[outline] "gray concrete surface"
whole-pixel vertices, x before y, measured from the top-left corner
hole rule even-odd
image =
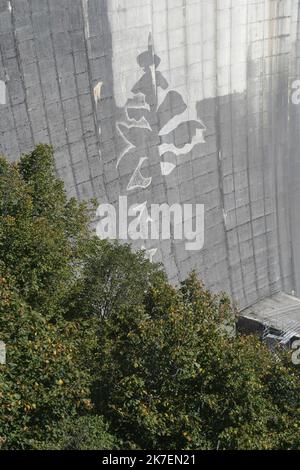
[[[172,282],[179,282],[194,267],[210,288],[217,291],[226,290],[243,308],[279,291],[300,293],[300,215],[298,209],[300,198],[299,133],[300,109],[289,101],[291,81],[299,78],[299,0],[0,0],[0,80],[7,82],[7,105],[0,105],[0,151],[13,161],[40,142],[49,142],[54,146],[57,172],[64,179],[69,196],[85,199],[96,197],[102,202],[117,203],[119,195],[127,195],[131,203],[177,202],[205,204],[205,246],[200,252],[187,252],[182,241],[143,242],[146,248],[157,250],[154,260],[163,262]]]

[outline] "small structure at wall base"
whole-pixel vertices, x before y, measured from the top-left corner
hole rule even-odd
[[[292,347],[293,342],[300,339],[300,299],[294,296],[281,292],[261,300],[252,306],[242,311],[237,326],[238,331],[244,334],[258,334],[265,343],[272,349],[278,344],[286,348]]]

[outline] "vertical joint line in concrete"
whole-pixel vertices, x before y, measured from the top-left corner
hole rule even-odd
[[[218,0],[215,0],[215,52],[216,70],[215,93],[215,118],[216,136],[217,158],[218,179],[219,181],[220,195],[222,207],[222,210],[224,210],[224,193],[222,173],[222,165],[220,157],[221,151],[220,130],[221,132],[220,119],[220,112],[219,105],[220,103],[218,89]],[[227,267],[231,293],[232,297],[234,295],[233,278],[232,280],[231,269],[229,254],[229,245],[227,232],[226,223],[223,216],[223,222],[222,222],[224,231],[226,250]],[[243,289],[243,294],[245,298],[245,293]],[[244,289],[244,283],[242,283],[243,287]]]
[[[27,117],[29,125],[32,143],[33,147],[34,145],[34,135],[31,121],[30,116],[28,109],[27,96],[26,89],[24,83],[24,75],[22,67],[22,62],[20,58],[20,55],[18,45],[18,41],[16,35],[15,9],[13,2],[11,2],[11,9],[12,27],[13,31],[12,31],[14,43],[16,54],[16,58],[18,69],[19,71],[21,84],[24,95],[24,102],[26,110]]]
[[[49,0],[46,0],[47,4],[47,8],[49,16],[49,28],[51,43],[55,67],[55,71],[56,75],[58,88],[59,92],[59,97],[62,114],[66,138],[69,157],[71,165],[71,170],[74,182],[76,194],[76,195],[79,200],[79,195],[77,183],[75,173],[73,166],[73,161],[70,147],[70,143],[68,135],[66,128],[66,122],[63,104],[62,97],[60,81],[60,76],[59,78],[57,63],[55,47],[54,48],[53,34],[51,26],[51,10],[49,2]]]
[[[50,145],[53,146],[53,145],[51,137],[49,121],[46,109],[46,104],[45,95],[43,89],[42,81],[41,76],[40,64],[37,56],[36,49],[35,50],[36,62],[38,74],[40,88],[41,88],[42,99],[42,103],[47,129],[48,136]],[[32,17],[33,13],[31,3],[29,2],[30,21],[33,32],[34,32],[33,27],[33,21]],[[34,47],[35,45],[35,34],[34,36]],[[55,164],[56,166],[56,163],[54,159]]]
[[[247,32],[246,30],[247,50],[246,77],[246,164],[247,178],[248,194],[250,217],[251,239],[254,265],[255,273],[255,282],[256,294],[259,298],[259,292],[257,272],[257,261],[256,256],[254,239],[253,220],[252,200],[251,195],[250,179],[249,158],[249,94],[248,90],[249,86],[249,68],[250,56],[248,46],[249,48],[249,37],[248,33],[249,29],[249,11],[248,4],[247,2],[246,11],[246,24]],[[230,30],[232,31],[232,14],[231,16]]]
[[[90,65],[90,53],[89,38],[88,39],[89,33],[86,29],[86,22],[84,21],[83,26],[83,30],[85,50],[86,55],[87,59],[87,66],[89,85],[90,91],[92,95],[92,93],[94,84],[93,83],[92,73]],[[92,102],[93,116],[95,131],[97,138],[99,157],[99,165],[102,158],[101,145],[101,140],[99,131],[99,127],[100,123],[98,123],[97,107],[93,95],[91,98]],[[86,11],[88,0],[80,0],[81,10],[84,19],[86,18],[87,11]],[[104,186],[105,195],[108,201],[107,185],[105,183]],[[103,167],[103,179],[105,182],[106,178],[105,179],[104,165]],[[88,17],[87,20],[88,22]]]

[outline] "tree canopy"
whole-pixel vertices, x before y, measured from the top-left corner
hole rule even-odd
[[[81,203],[67,198],[63,184],[56,176],[52,148],[40,145],[30,154],[23,156],[18,163],[9,163],[5,158],[0,158],[0,339],[7,345],[7,363],[0,366],[0,449],[11,449],[296,449],[300,448],[300,370],[292,364],[288,353],[279,351],[274,356],[256,336],[243,336],[235,331],[236,311],[226,294],[213,295],[193,273],[178,287],[169,284],[162,266],[150,263],[142,252],[134,253],[128,245],[99,240],[90,229],[94,206],[92,202]]]

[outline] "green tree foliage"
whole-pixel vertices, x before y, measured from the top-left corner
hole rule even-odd
[[[6,448],[21,448],[30,446],[31,439],[42,440],[49,435],[59,436],[58,421],[90,408],[89,375],[79,367],[79,354],[82,343],[82,336],[78,330],[84,326],[73,322],[66,322],[60,319],[55,323],[49,322],[43,314],[32,309],[26,302],[22,301],[13,285],[12,280],[8,277],[0,277],[0,324],[1,338],[7,345],[7,365],[1,366],[0,385],[0,436]]]
[[[73,199],[68,201],[63,187],[63,183],[55,177],[52,151],[50,147],[39,145],[32,154],[24,156],[19,163],[15,165],[7,163],[3,158],[0,162],[0,259],[14,276],[17,287],[22,295],[33,307],[38,308],[50,313],[50,309],[59,304],[74,277],[74,268],[84,239],[88,236],[87,225],[89,214],[86,204],[79,204]]]
[[[110,316],[113,312],[117,312],[121,308],[127,308],[142,304],[152,284],[159,279],[166,279],[165,274],[158,265],[150,263],[145,257],[142,251],[133,253],[129,245],[116,243],[112,243],[93,238],[86,245],[86,253],[82,264],[81,275],[69,298],[67,300],[66,307],[72,316],[78,314],[82,317],[87,317],[94,316],[99,319]]]
[[[62,183],[55,177],[52,150],[46,146],[40,146],[31,154],[23,157],[18,164],[10,164],[4,159],[0,159],[0,337],[7,345],[7,364],[0,366],[0,444],[6,448],[29,448],[31,440],[41,441],[47,437],[59,436],[59,422],[69,416],[83,413],[91,408],[89,386],[91,379],[89,372],[89,358],[95,345],[95,337],[91,319],[67,321],[64,317],[63,303],[70,290],[76,283],[86,241],[89,234],[88,228],[89,212],[85,204],[79,204],[74,200],[68,201]]]
[[[103,418],[101,416],[93,415],[86,415],[84,416],[76,416],[73,418],[68,418],[65,420],[60,422],[60,429],[59,438],[54,442],[45,441],[41,442],[32,441],[32,448],[38,450],[119,450],[119,443],[114,436],[110,433],[108,424],[104,422]]]
[[[67,199],[62,183],[55,177],[52,150],[49,146],[38,146],[32,154],[24,156],[17,165],[0,158],[0,339],[7,344],[7,365],[0,365],[0,449],[112,449],[119,448],[166,449],[298,449],[300,445],[300,370],[292,364],[288,353],[271,354],[258,338],[241,336],[235,332],[235,311],[226,295],[215,295],[208,291],[193,273],[177,289],[169,284],[161,267],[146,260],[142,252],[133,253],[129,246],[99,240],[92,235],[89,228],[91,219],[90,205]]]
[[[192,274],[178,292],[165,282],[161,282],[150,291],[143,305],[121,310],[103,320],[101,336],[99,342],[99,373],[94,395],[98,410],[112,422],[116,433],[122,437],[129,447],[152,449],[266,449],[299,447],[299,377],[289,370],[254,337],[234,337],[229,327],[233,319],[234,312],[226,296],[213,296]]]

